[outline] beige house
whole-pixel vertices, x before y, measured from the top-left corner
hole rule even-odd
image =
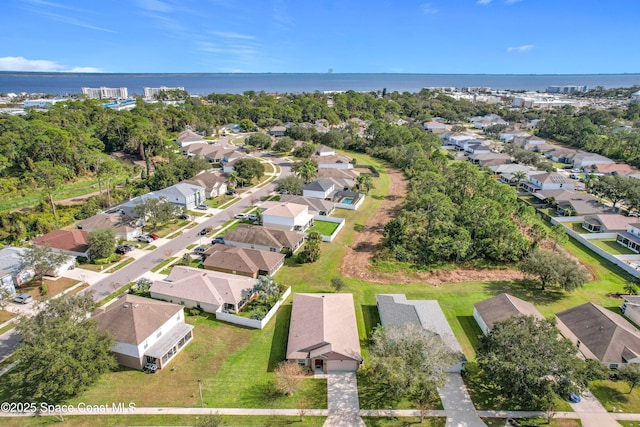
[[[280,253],[240,247],[229,246],[220,244],[216,244],[204,253],[205,258],[203,265],[205,269],[226,273],[256,278],[261,275],[267,275],[272,276],[281,268],[284,263],[285,255]]]
[[[161,369],[180,352],[193,336],[192,332],[193,326],[184,323],[183,306],[128,294],[113,303],[95,310],[92,316],[101,332],[109,332],[116,342],[111,349],[120,365],[126,366],[134,369],[143,369],[146,363],[154,363]]]
[[[474,304],[473,316],[483,333],[486,335],[490,332],[496,322],[504,321],[513,316],[533,316],[540,320],[544,320],[542,314],[530,303],[506,293],[502,293],[492,298]]]
[[[142,226],[138,220],[128,215],[100,213],[81,221],[76,224],[76,228],[89,232],[100,229],[112,229],[118,239],[127,240],[133,240],[142,234]]]
[[[247,224],[240,224],[229,232],[224,237],[224,241],[225,245],[234,246],[273,252],[281,253],[285,250],[290,250],[293,254],[299,249],[304,242],[304,235],[291,231],[264,227]]]
[[[203,157],[210,163],[220,163],[225,156],[233,152],[235,150],[218,145],[214,145],[206,143],[194,143],[183,148],[183,154],[189,157],[199,156]]]
[[[190,179],[182,181],[183,183],[195,185],[205,189],[205,197],[208,198],[216,197],[224,195],[227,190],[227,178],[219,172],[215,171],[206,171],[197,175]]]
[[[597,214],[593,215],[585,215],[582,227],[586,230],[593,233],[609,233],[624,232],[631,223],[637,222],[637,218],[624,216],[619,214]]]
[[[210,313],[221,311],[228,312],[239,312],[250,300],[253,294],[253,288],[257,282],[256,279],[214,271],[204,271],[200,269],[182,266],[175,266],[164,280],[155,280],[149,289],[152,298],[158,299],[182,305],[189,308],[197,308]]]
[[[191,144],[200,143],[207,143],[202,136],[189,129],[188,129],[178,134],[176,141],[182,148]]]
[[[604,365],[612,369],[616,369],[630,363],[640,363],[640,333],[635,326],[618,314],[590,302],[564,311],[556,315],[557,325],[562,335],[574,343],[585,358],[598,360]]]
[[[362,361],[356,320],[354,303],[352,294],[341,293],[329,294],[299,294],[294,294],[286,356],[286,360],[293,360],[304,366],[308,366],[318,373],[353,372],[358,369]]]

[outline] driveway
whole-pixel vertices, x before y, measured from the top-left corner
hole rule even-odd
[[[359,401],[356,377],[355,372],[347,372],[326,375],[327,380],[329,416],[326,420],[323,426],[328,427],[352,427],[365,426],[364,421],[360,418],[359,411]]]
[[[446,383],[438,392],[447,416],[446,427],[486,427],[486,425],[479,417],[460,374],[456,372],[447,373]]]
[[[582,427],[620,427],[620,425],[593,395],[589,390],[582,395],[582,400],[578,403],[570,403],[570,404],[574,411],[580,418]]]

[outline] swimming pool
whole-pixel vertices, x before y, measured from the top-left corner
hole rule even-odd
[[[350,197],[345,197],[340,200],[340,203],[349,204],[353,204],[354,200],[354,198]]]

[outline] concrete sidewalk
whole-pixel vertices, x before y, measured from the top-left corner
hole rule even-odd
[[[352,427],[365,426],[364,422],[360,417],[359,401],[356,376],[355,372],[343,372],[345,373],[327,374],[328,412],[329,416],[323,425],[326,427]]]

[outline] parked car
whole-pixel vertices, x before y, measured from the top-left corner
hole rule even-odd
[[[133,250],[135,248],[131,245],[118,245],[116,248],[115,252],[118,254],[125,254]]]
[[[237,191],[234,189],[228,189],[225,194],[228,195],[233,195],[237,194]]]
[[[253,221],[257,221],[259,218],[257,214],[248,214],[247,217],[248,220]]]
[[[20,293],[22,294],[15,294],[13,297],[13,301],[17,303],[23,304],[27,304],[32,302],[33,300],[32,296],[28,294],[24,293]]]
[[[577,394],[572,393],[568,395],[568,400],[573,403],[577,403],[581,401],[581,397]]]
[[[216,236],[212,241],[212,245],[219,244],[224,244],[224,236]]]
[[[209,206],[205,204],[201,204],[197,206],[196,205],[196,209],[202,210],[206,210],[210,207]]]
[[[178,217],[178,219],[182,220],[186,220],[190,219],[190,216],[187,214],[180,214]]]
[[[580,177],[577,174],[573,173],[572,173],[568,176],[572,179],[577,179]]]
[[[203,245],[195,248],[193,250],[194,253],[200,255],[204,254],[209,248],[208,246]]]
[[[154,240],[151,236],[147,235],[142,235],[137,237],[137,240],[144,243],[150,243]]]
[[[159,238],[159,236],[155,234],[152,233],[148,235],[153,239],[154,240],[160,239]]]
[[[199,233],[199,235],[205,235],[211,231],[211,227],[206,227],[202,229]]]
[[[235,214],[234,217],[236,219],[244,220],[247,219],[247,214],[245,213],[237,213],[239,214]]]

